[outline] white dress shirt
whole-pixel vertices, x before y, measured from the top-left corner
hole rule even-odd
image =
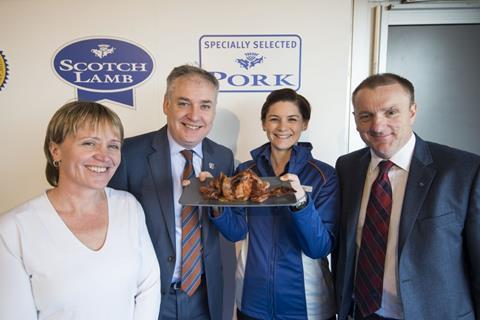
[[[390,169],[388,174],[392,189],[392,204],[385,261],[383,287],[382,306],[376,313],[381,316],[398,319],[403,319],[403,308],[398,289],[398,241],[400,220],[407,179],[415,144],[415,136],[412,132],[412,135],[408,142],[395,154],[389,160],[396,164]],[[371,159],[364,186],[360,211],[356,234],[357,256],[360,247],[362,236],[362,232],[366,214],[366,210],[370,194],[371,185],[377,177],[379,172],[378,164],[385,159],[380,158],[371,151]]]
[[[181,245],[182,235],[181,216],[182,206],[178,201],[183,191],[182,182],[182,177],[186,161],[184,157],[180,152],[186,148],[180,145],[174,140],[169,131],[167,133],[170,150],[171,172],[173,183],[173,195],[175,219],[175,233],[176,255],[174,273],[173,272],[172,283],[181,280],[181,267],[182,247]],[[202,150],[202,143],[190,149],[193,151],[193,166],[196,176],[201,172],[203,155]]]

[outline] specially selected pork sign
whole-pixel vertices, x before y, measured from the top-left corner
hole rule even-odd
[[[301,65],[302,39],[297,35],[203,35],[199,41],[200,66],[211,72],[220,81],[220,92],[268,92],[283,88],[299,89],[301,84]]]

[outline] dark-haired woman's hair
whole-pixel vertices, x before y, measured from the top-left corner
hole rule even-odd
[[[291,102],[298,106],[301,115],[303,119],[308,122],[310,118],[311,112],[311,108],[310,104],[306,98],[299,94],[294,90],[289,88],[286,88],[273,91],[267,96],[266,100],[263,105],[261,111],[261,119],[264,123],[267,114],[271,105],[281,101],[286,101]]]

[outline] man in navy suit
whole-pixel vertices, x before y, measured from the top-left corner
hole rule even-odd
[[[338,246],[334,256],[336,291],[339,319],[410,319],[414,320],[449,319],[475,320],[480,318],[480,157],[476,155],[442,145],[424,141],[412,131],[417,110],[414,100],[414,88],[410,81],[394,74],[371,75],[357,87],[353,94],[354,115],[358,132],[368,147],[340,157],[336,164],[342,195],[342,210]],[[387,233],[383,265],[369,273],[361,273],[369,264],[358,263],[363,244],[371,242],[361,238],[365,230],[367,211],[372,183],[379,174],[378,163],[388,159],[394,164],[387,173],[391,187],[391,203]],[[369,288],[375,285],[372,275],[381,269],[379,296],[372,289],[365,298],[361,287]],[[377,297],[379,304],[373,304],[373,308],[364,308],[366,299],[371,304]]]
[[[233,173],[234,161],[232,151],[206,138],[212,127],[214,119],[219,85],[217,79],[205,70],[190,65],[183,65],[173,69],[167,79],[167,87],[163,104],[163,111],[167,118],[167,125],[157,131],[126,139],[122,149],[122,162],[110,183],[111,187],[129,191],[140,201],[145,212],[147,225],[161,269],[161,306],[159,319],[222,319],[223,271],[221,255],[234,257],[234,246],[226,244],[221,245],[219,232],[210,222],[206,209],[198,208],[200,230],[202,275],[199,287],[192,294],[181,287],[182,234],[181,215],[182,207],[178,201],[182,191],[182,175],[186,161],[181,152],[185,149],[193,150],[193,168],[197,175],[202,171],[208,171],[213,176],[217,176],[222,172],[229,176]],[[231,252],[221,253],[221,246]],[[232,279],[234,263],[232,263]]]

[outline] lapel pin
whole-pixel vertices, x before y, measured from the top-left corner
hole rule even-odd
[[[213,170],[215,168],[215,164],[211,162],[210,161],[208,165],[211,170]]]

